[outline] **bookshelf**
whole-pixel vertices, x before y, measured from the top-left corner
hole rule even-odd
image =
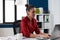
[[[36,8],[36,16],[37,22],[40,22],[41,27],[38,28],[45,29],[49,29],[50,27],[50,13],[48,12],[44,12],[42,7],[38,8]]]
[[[49,27],[46,27],[50,25],[49,24],[50,19],[48,18],[50,18],[49,14],[50,13],[46,14],[42,13],[44,14],[42,14],[37,15],[36,13],[36,16],[37,22],[41,22],[42,23],[42,27],[40,28],[44,29],[47,29]]]

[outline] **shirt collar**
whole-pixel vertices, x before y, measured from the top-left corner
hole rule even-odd
[[[30,20],[28,17],[28,16],[25,17],[28,19],[29,22]],[[33,17],[32,20],[30,21],[33,21]]]

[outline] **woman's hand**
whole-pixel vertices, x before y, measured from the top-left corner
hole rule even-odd
[[[49,38],[50,37],[49,34],[43,33],[42,34],[38,34],[38,37]]]
[[[49,34],[44,33],[43,35],[47,37],[45,38],[49,38],[50,37]]]
[[[42,36],[44,38],[49,38],[49,36],[47,35],[40,35],[40,38]]]
[[[43,35],[52,36],[50,34],[44,33],[43,34]]]

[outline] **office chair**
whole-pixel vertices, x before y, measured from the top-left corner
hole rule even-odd
[[[21,20],[18,20],[14,22],[13,25],[14,35],[18,33],[20,33],[20,24]]]
[[[56,25],[55,26],[55,27],[52,33],[52,35],[51,40],[60,40],[60,24]]]

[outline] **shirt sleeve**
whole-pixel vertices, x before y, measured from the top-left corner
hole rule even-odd
[[[35,30],[36,34],[39,34],[40,32],[40,28],[39,30],[36,20],[35,22],[35,26],[36,24]]]
[[[21,31],[23,35],[23,36],[28,37],[30,37],[30,33],[28,29],[28,27],[24,21],[22,21],[21,24]]]

